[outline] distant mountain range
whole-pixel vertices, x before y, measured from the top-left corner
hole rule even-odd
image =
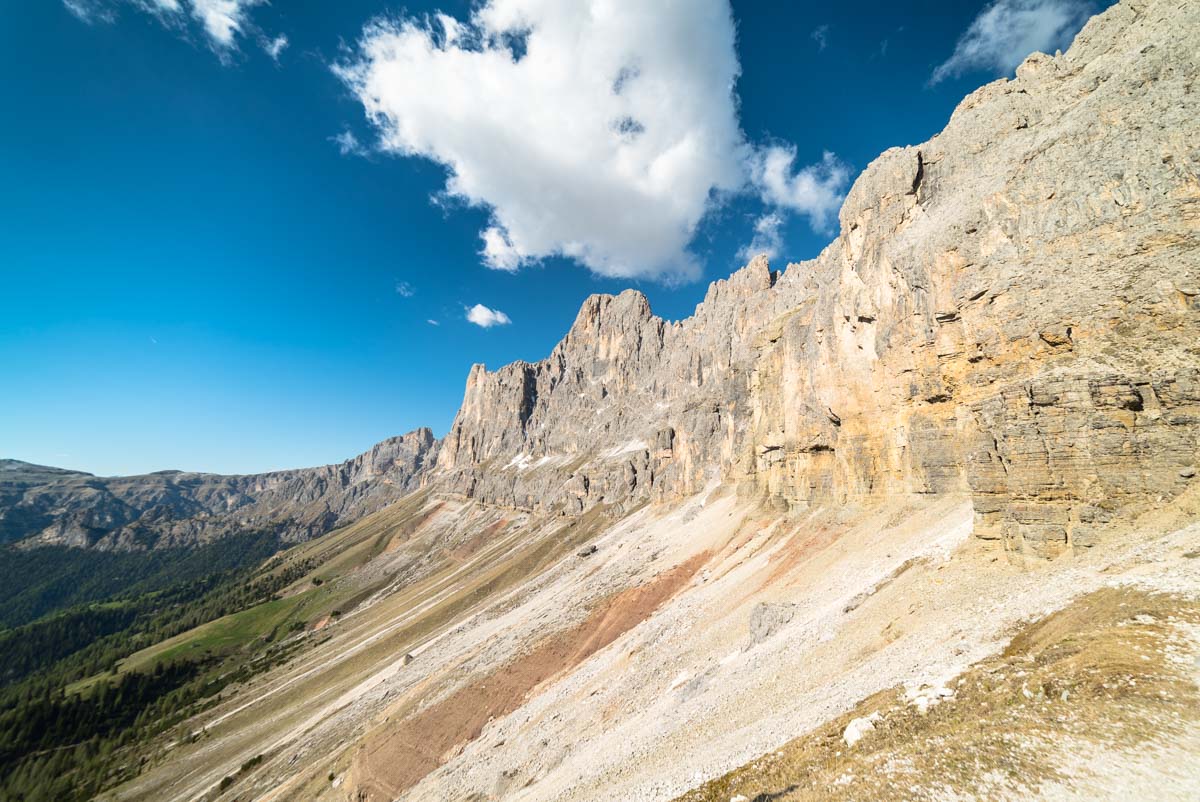
[[[131,477],[98,477],[87,473],[0,459],[0,543],[19,542],[23,545],[63,545],[111,550],[128,550],[202,544],[236,532],[266,531],[292,542],[318,536],[372,512],[418,488],[424,471],[436,460],[439,443],[427,427],[379,443],[369,451],[337,465],[236,476],[176,471],[164,471]]]

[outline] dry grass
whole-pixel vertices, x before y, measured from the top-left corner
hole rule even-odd
[[[1027,797],[1049,780],[1071,782],[1062,770],[1068,750],[1090,747],[1115,753],[1167,737],[1200,718],[1200,696],[1194,678],[1193,645],[1182,633],[1182,626],[1200,624],[1200,603],[1123,588],[1108,588],[1084,596],[1061,611],[1021,628],[1003,653],[972,668],[951,685],[955,695],[921,714],[907,702],[901,688],[880,692],[841,717],[763,757],[682,796],[681,802],[726,802],[741,795],[752,802],[795,800],[868,800]],[[842,734],[850,720],[878,712],[882,717],[854,748],[843,743]]]

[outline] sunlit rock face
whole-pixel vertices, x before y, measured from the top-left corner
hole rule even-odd
[[[966,494],[974,500],[977,536],[1000,540],[1013,553],[1051,556],[1099,542],[1106,529],[1184,491],[1193,479],[1200,437],[1200,149],[1200,121],[1190,89],[1198,70],[1192,32],[1200,10],[1192,4],[1125,3],[1089,23],[1066,55],[1031,55],[1012,79],[991,82],[963,100],[944,131],[922,145],[888,150],[867,168],[844,201],[840,235],[817,259],[773,272],[762,257],[712,287],[692,317],[673,323],[658,319],[639,292],[589,297],[567,336],[545,361],[471,370],[462,407],[438,457],[437,479],[445,488],[500,505],[567,512],[681,496],[723,479],[789,508],[883,495]]]

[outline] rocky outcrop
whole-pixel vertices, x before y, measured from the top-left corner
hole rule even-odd
[[[671,324],[653,315],[643,294],[632,289],[615,296],[588,297],[568,334],[547,359],[537,363],[513,363],[492,374],[478,364],[471,371],[462,407],[444,442],[437,467],[447,487],[495,503],[545,508],[560,505],[575,511],[600,502],[629,503],[659,495],[691,492],[727,475],[735,444],[745,432],[750,373],[757,337],[767,324],[794,304],[789,292],[772,292],[778,277],[761,257],[726,280],[715,281],[691,318]]]
[[[312,538],[372,512],[416,489],[437,455],[438,443],[428,428],[380,442],[369,451],[343,463],[323,467],[238,476],[166,471],[142,476],[106,478],[8,460],[0,462],[0,542],[21,541],[27,545],[56,544],[104,549],[130,549],[193,545],[240,532],[272,532],[287,542]]]
[[[817,259],[775,273],[761,257],[711,289],[692,317],[672,324],[654,316],[641,293],[589,297],[564,341],[542,362],[472,369],[463,404],[438,459],[439,481],[448,489],[501,505],[574,512],[600,503],[622,505],[693,492],[720,479],[793,508],[883,495],[964,494],[974,499],[979,537],[1001,539],[1012,552],[1049,556],[1097,542],[1107,526],[1174,497],[1192,481],[1200,438],[1200,114],[1196,92],[1200,6],[1161,0],[1121,3],[1088,23],[1067,54],[1030,56],[1012,79],[990,83],[963,100],[944,131],[923,145],[886,151],[857,180],[840,212],[841,234]]]

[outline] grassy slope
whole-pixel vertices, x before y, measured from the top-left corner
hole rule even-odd
[[[536,529],[496,533],[461,562],[449,551],[439,550],[422,577],[398,587],[376,605],[339,623],[329,647],[320,647],[302,660],[256,682],[250,693],[232,698],[189,724],[221,739],[219,749],[207,743],[174,745],[172,761],[184,761],[195,770],[213,763],[212,783],[222,780],[222,773],[214,773],[219,765],[233,766],[262,752],[261,721],[271,720],[270,738],[279,737],[333,700],[357,686],[433,636],[471,615],[582,545],[601,530],[607,516],[599,508],[580,519]],[[322,558],[312,575],[326,577],[334,566],[359,565],[404,541],[421,527],[435,504],[404,509],[390,508],[334,535],[335,540],[308,543],[296,550],[297,559]],[[166,790],[159,784],[170,776],[144,776],[117,792],[114,798],[159,798]],[[315,774],[297,777],[298,783],[328,783],[325,763]],[[254,779],[222,769],[240,787]],[[473,537],[491,528],[471,528],[461,536]],[[428,543],[419,550],[430,554]],[[299,590],[307,580],[297,580]],[[349,753],[337,758],[345,763]]]
[[[242,611],[213,620],[136,652],[119,663],[120,673],[153,671],[156,665],[183,659],[217,657],[254,657],[259,646],[275,642],[298,630],[309,628],[330,614],[348,612],[374,587],[363,588],[352,580],[340,582],[381,550],[377,542],[387,530],[380,515],[330,535],[330,540],[310,541],[287,550],[271,561],[273,567],[264,571],[264,575],[281,572],[290,566],[309,560],[329,559],[330,563],[320,563],[282,591],[279,597]],[[104,675],[99,674],[68,685],[68,692],[84,692]]]
[[[416,493],[385,511],[324,537],[277,553],[277,540],[257,535],[232,539],[234,554],[210,555],[208,548],[186,553],[106,556],[67,554],[61,577],[45,575],[18,582],[31,610],[41,604],[77,603],[69,609],[85,619],[66,656],[40,668],[27,679],[47,688],[64,708],[78,709],[110,699],[113,687],[175,672],[188,678],[169,699],[148,701],[135,727],[86,745],[51,742],[52,751],[27,753],[20,764],[0,770],[0,796],[29,793],[38,799],[89,797],[94,789],[138,775],[162,740],[193,738],[187,719],[223,700],[241,696],[257,675],[291,661],[329,638],[319,629],[354,609],[395,579],[387,570],[359,571],[364,564],[407,541],[431,514],[425,493]],[[101,643],[87,644],[90,629],[103,634],[99,611],[132,606],[138,618],[107,638],[106,653],[116,662],[113,672],[95,665],[111,665],[109,658],[81,657],[80,645],[93,652]],[[47,554],[39,552],[30,557],[14,552],[16,559],[2,564],[3,571],[19,574],[30,567],[25,563],[46,564]],[[110,574],[124,575],[121,595],[79,606],[78,601],[111,594]],[[72,589],[73,577],[88,574],[90,564],[96,575],[81,588]],[[12,703],[24,705],[30,694],[13,687]],[[181,633],[174,623],[199,622]],[[49,766],[45,754],[67,756]],[[150,632],[172,635],[150,643]],[[397,571],[410,563],[402,559],[391,562]],[[74,622],[55,612],[54,621]],[[109,689],[105,696],[93,696],[100,687]],[[98,672],[84,677],[80,669]],[[47,628],[41,620],[31,626]]]

